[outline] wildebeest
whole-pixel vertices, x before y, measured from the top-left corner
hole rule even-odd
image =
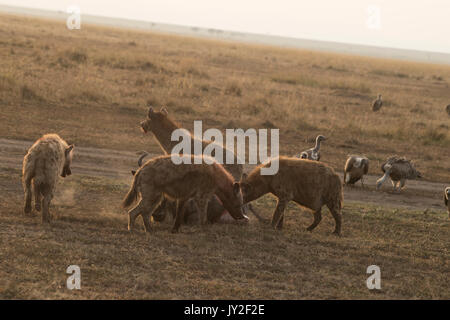
[[[140,193],[141,199],[137,205],[129,211],[128,229],[133,231],[135,218],[142,214],[146,231],[150,233],[150,216],[164,196],[177,201],[177,213],[172,232],[177,232],[183,218],[185,202],[192,198],[200,217],[199,222],[204,225],[207,221],[207,206],[210,199],[216,194],[227,211],[237,220],[245,221],[246,217],[242,214],[242,196],[239,183],[234,181],[233,177],[218,163],[209,157],[210,164],[206,164],[203,157],[201,164],[194,164],[194,158],[202,156],[184,155],[167,155],[154,158],[148,161],[135,173],[131,187],[123,202],[123,206],[127,208],[135,201]],[[191,158],[191,164],[175,164],[171,157],[186,158]]]
[[[279,157],[279,170],[275,175],[261,175],[261,167],[270,166],[270,162],[260,165],[250,172],[247,178],[242,179],[241,183],[241,187],[245,203],[252,201],[270,192],[278,198],[278,202],[272,220],[272,227],[279,229],[283,227],[284,211],[289,201],[293,201],[302,206],[311,209],[314,213],[314,222],[306,229],[311,231],[318,225],[321,220],[321,209],[324,204],[328,207],[335,221],[335,227],[334,234],[340,235],[341,231],[341,209],[343,200],[342,187],[342,183],[339,177],[330,166],[316,161],[307,160],[295,158]]]
[[[43,197],[42,202],[42,222],[50,222],[51,218],[49,210],[50,203],[54,195],[58,175],[65,177],[71,174],[71,164],[74,145],[69,145],[56,134],[46,134],[35,142],[24,157],[23,166],[23,175],[22,179],[25,196],[24,212],[28,215],[31,211],[32,190],[31,183],[33,186],[33,190],[35,197],[35,210],[41,211],[41,196]]]

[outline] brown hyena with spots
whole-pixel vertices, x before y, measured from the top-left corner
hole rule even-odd
[[[22,179],[25,196],[25,201],[24,210],[25,214],[31,213],[32,185],[35,198],[35,210],[41,211],[41,204],[43,209],[42,216],[42,222],[50,222],[51,218],[49,211],[49,206],[54,194],[58,176],[65,177],[71,174],[71,167],[73,145],[69,145],[56,134],[46,134],[35,142],[24,157],[23,166],[23,175]]]
[[[170,118],[167,109],[163,107],[159,112],[150,107],[147,114],[147,118],[140,123],[141,128],[144,133],[152,132],[156,140],[165,154],[171,154],[173,149],[178,143],[177,141],[172,141],[171,136],[173,131],[181,128],[177,123]],[[222,222],[232,220],[232,216],[228,213],[220,202],[217,197],[212,197],[209,203],[208,210],[208,221],[213,223],[221,221]],[[236,155],[233,150],[229,150],[225,146],[221,146],[225,154],[230,153],[234,159],[233,163],[229,164],[225,163],[223,166],[233,177],[235,181],[239,181],[243,174],[243,165],[238,163]],[[173,203],[169,200],[165,199],[155,211],[153,217],[158,221],[163,220],[167,211],[163,209],[169,207],[173,207]],[[203,149],[211,143],[211,141],[201,140],[202,146]],[[259,221],[264,221],[256,212],[251,209],[251,211]],[[192,145],[196,138],[192,136]],[[186,214],[196,212],[191,210]]]
[[[306,229],[311,231],[321,222],[321,209],[324,204],[328,207],[335,221],[335,227],[334,234],[341,235],[341,209],[343,200],[342,187],[342,183],[339,177],[331,167],[320,162],[296,158],[280,157],[270,161],[279,161],[279,169],[277,173],[273,175],[261,175],[261,168],[272,166],[270,162],[257,167],[245,178],[241,182],[241,187],[245,203],[252,201],[270,192],[278,198],[277,206],[272,219],[272,225],[274,228],[281,229],[283,225],[284,215],[284,211],[289,201],[293,201],[302,206],[311,209],[314,213],[314,222]]]
[[[190,155],[182,156],[173,154],[154,158],[148,161],[135,173],[132,185],[123,202],[125,208],[129,207],[140,195],[141,199],[137,205],[128,212],[129,216],[128,230],[134,230],[134,223],[137,216],[142,215],[146,231],[150,233],[150,218],[157,206],[164,197],[177,201],[176,217],[172,232],[177,232],[182,221],[185,207],[187,200],[192,199],[200,218],[200,223],[204,225],[207,221],[207,208],[209,200],[215,195],[219,198],[225,209],[237,220],[247,221],[242,212],[242,195],[239,183],[234,181],[233,177],[218,163],[212,158]],[[173,158],[182,159],[184,163],[176,164]],[[202,158],[201,164],[195,164],[194,158]],[[190,164],[186,164],[186,159],[190,159]],[[209,164],[205,163],[205,158],[208,158]]]

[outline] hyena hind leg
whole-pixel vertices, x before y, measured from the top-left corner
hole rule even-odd
[[[160,205],[161,199],[161,195],[158,195],[146,201],[145,202],[141,211],[143,221],[146,232],[151,232],[151,227],[150,220],[153,212],[158,205]]]
[[[144,209],[143,204],[141,199],[138,204],[133,208],[128,211],[128,230],[133,232],[134,228],[136,217],[140,215],[142,210]]]
[[[49,210],[50,206],[50,203],[53,197],[53,194],[50,192],[46,192],[43,197],[42,204],[42,222],[45,223],[50,223],[51,219],[51,215]]]
[[[34,180],[33,182],[33,190],[35,198],[35,207],[36,211],[40,212],[41,210],[41,191],[38,184]]]
[[[24,198],[24,213],[26,214],[30,214],[32,209],[31,208],[32,194],[31,185],[31,181],[25,181],[24,184],[24,193],[25,191]]]

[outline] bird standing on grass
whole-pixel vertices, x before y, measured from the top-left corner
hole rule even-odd
[[[315,147],[304,151],[298,156],[296,156],[302,159],[306,159],[318,161],[320,160],[320,150],[321,142],[326,140],[326,137],[322,136],[324,135],[320,135],[316,137],[316,140]]]
[[[376,112],[381,109],[382,105],[383,105],[382,96],[383,95],[379,94],[377,99],[373,102],[372,109],[375,113]]]
[[[376,186],[378,190],[379,189],[388,176],[391,179],[394,190],[397,190],[398,185],[399,191],[403,188],[405,184],[407,179],[413,179],[422,178],[421,172],[417,171],[411,161],[397,156],[393,156],[388,158],[386,162],[382,164],[381,169],[385,173],[379,180],[378,178]]]
[[[364,175],[368,173],[369,167],[369,160],[367,157],[352,155],[348,157],[345,165],[344,174],[344,184],[349,184],[354,185],[358,180],[362,180],[361,181],[362,186],[364,186],[363,179]],[[348,182],[346,177],[348,173],[349,175]]]

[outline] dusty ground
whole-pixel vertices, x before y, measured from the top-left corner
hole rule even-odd
[[[366,176],[364,189],[359,182],[354,186],[345,186],[345,200],[367,203],[377,204],[388,207],[402,208],[422,210],[431,210],[444,211],[442,198],[442,194],[445,184],[425,181],[408,181],[407,186],[402,192],[394,192],[390,183],[386,182],[380,191],[375,190],[375,181],[382,176],[381,171],[379,176]],[[130,180],[130,170],[137,167],[138,152],[134,152],[106,149],[83,147],[77,147],[73,168],[74,172],[81,175],[103,177],[113,179],[121,179],[126,182]],[[28,141],[5,139],[0,139],[0,163],[3,168],[21,170],[21,162],[24,155],[33,142]],[[248,165],[244,167],[247,172],[251,171],[252,166]],[[147,157],[151,158],[151,154]],[[155,156],[160,154],[152,154]]]
[[[2,15],[0,23],[0,298],[97,299],[147,298],[260,299],[387,299],[449,299],[450,221],[443,205],[442,194],[444,185],[450,183],[450,152],[449,119],[443,108],[450,102],[450,67],[411,63],[184,38],[85,25],[81,32],[71,32],[56,22]],[[311,233],[304,230],[312,221],[311,213],[293,205],[288,207],[284,231],[278,232],[254,220],[247,226],[228,224],[207,227],[183,226],[179,235],[170,234],[171,221],[154,225],[154,232],[148,236],[142,230],[130,235],[126,230],[127,220],[120,203],[131,182],[130,170],[136,168],[137,152],[144,149],[156,155],[160,151],[151,135],[143,136],[136,127],[145,116],[148,102],[156,107],[166,105],[172,117],[188,129],[192,129],[193,120],[203,119],[205,127],[230,128],[280,128],[281,153],[291,155],[311,146],[317,133],[330,137],[323,147],[322,160],[341,172],[348,153],[366,154],[372,161],[366,189],[345,187],[343,234],[341,238],[330,236],[334,223],[326,209],[320,225]],[[22,213],[21,161],[28,147],[41,135],[54,131],[76,146],[72,176],[60,182],[51,210],[55,219],[50,226],[41,225],[39,215],[25,217]],[[388,156],[395,153],[413,159],[425,178],[421,181],[409,181],[401,194],[392,193],[387,183],[381,191],[374,191],[374,182],[381,174],[379,165]],[[82,290],[69,292],[65,287],[67,265],[80,265],[82,273]],[[369,291],[366,286],[366,267],[374,264],[381,267],[382,291]],[[260,214],[270,218],[276,204],[270,195],[254,201]],[[380,113],[370,112],[371,101],[380,91],[387,101]]]

